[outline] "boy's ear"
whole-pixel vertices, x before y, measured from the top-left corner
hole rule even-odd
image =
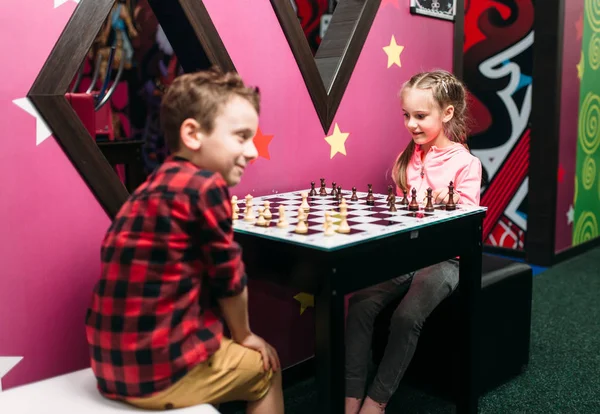
[[[446,107],[443,113],[443,122],[446,123],[450,121],[453,117],[454,113],[454,106],[452,105],[450,105]]]
[[[191,118],[186,118],[182,123],[180,129],[180,138],[184,146],[192,150],[198,150],[201,146],[204,136],[197,121]]]

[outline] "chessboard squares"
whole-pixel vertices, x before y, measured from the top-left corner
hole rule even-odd
[[[403,222],[393,220],[389,218],[385,218],[370,222],[369,225],[386,226],[386,227],[393,226],[404,226]]]
[[[395,214],[386,213],[382,212],[377,212],[379,213],[371,214],[368,216],[371,217],[379,219],[385,219],[396,216],[395,215]]]
[[[431,217],[435,214],[431,213],[426,213],[423,211],[410,211],[402,215],[405,217],[417,218],[418,219]]]

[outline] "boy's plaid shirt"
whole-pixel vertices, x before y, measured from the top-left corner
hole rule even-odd
[[[236,295],[242,292],[247,283],[239,245],[233,241],[232,210],[227,186],[221,175],[201,170],[184,158],[170,157],[130,197],[120,210],[105,236],[101,251],[102,275],[94,290],[92,303],[86,317],[86,330],[91,356],[91,366],[97,378],[99,390],[107,397],[118,398],[147,396],[167,388],[187,373],[191,367],[205,360],[219,348],[222,336],[223,326],[215,306],[215,299]]]

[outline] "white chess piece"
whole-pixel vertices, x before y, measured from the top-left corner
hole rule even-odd
[[[304,234],[308,232],[308,228],[305,221],[303,220],[299,220],[295,229],[295,232],[300,234]]]
[[[282,228],[284,228],[288,226],[290,224],[286,221],[285,214],[285,209],[283,205],[280,205],[279,208],[279,219],[277,225],[277,227]]]
[[[252,198],[249,194],[247,197],[246,195],[246,205],[245,210],[244,221],[251,222],[255,220],[253,209]]]
[[[303,208],[301,206],[298,210],[297,219],[299,221],[304,221],[306,218],[305,212]]]
[[[350,233],[350,229],[351,230],[347,221],[347,215],[348,215],[346,207],[342,207],[340,212],[341,220],[340,224],[337,230],[338,233],[346,234]]]
[[[239,208],[237,204],[238,199],[236,195],[235,194],[232,198],[231,202],[232,204],[232,218],[233,220],[237,220],[239,217],[238,212],[239,214]]]
[[[270,202],[268,201],[264,201],[264,212],[263,212],[265,219],[270,220],[271,220],[272,216],[272,214],[270,210]]]
[[[335,230],[333,225],[333,221],[331,217],[331,215],[329,211],[325,211],[324,235],[327,236],[332,236],[335,234]]]
[[[266,227],[268,223],[265,219],[264,214],[264,210],[263,208],[259,208],[258,213],[258,219],[255,224],[255,225],[263,227]]]
[[[307,200],[308,196],[308,193],[306,192],[302,192],[301,194],[302,198],[302,202],[300,206],[304,211],[308,212],[310,209],[310,205],[309,205]]]

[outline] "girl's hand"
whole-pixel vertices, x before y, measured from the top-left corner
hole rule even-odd
[[[432,202],[435,204],[446,204],[448,201],[449,197],[447,188],[444,188],[440,190],[434,190],[432,193]],[[460,194],[455,191],[453,195],[453,200],[455,204],[459,204],[458,203],[460,199]]]

